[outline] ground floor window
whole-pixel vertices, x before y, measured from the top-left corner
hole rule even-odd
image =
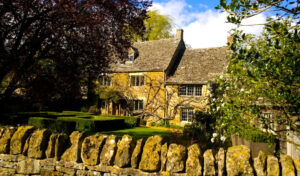
[[[134,105],[133,103],[134,107],[134,111],[139,111],[143,110],[143,100],[134,100]]]
[[[194,109],[188,108],[182,108],[181,111],[181,121],[186,122],[192,122],[194,115]]]

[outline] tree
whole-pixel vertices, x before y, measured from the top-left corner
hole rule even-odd
[[[257,36],[246,34],[238,30],[233,30],[233,43],[230,44],[231,53],[229,57],[230,61],[229,65],[224,76],[220,76],[216,80],[218,87],[216,90],[215,97],[211,97],[211,112],[217,118],[216,130],[225,135],[238,134],[249,137],[252,135],[264,135],[268,137],[274,137],[280,141],[287,141],[299,145],[288,139],[288,132],[299,132],[299,105],[300,95],[299,91],[300,85],[300,47],[299,43],[300,39],[299,26],[294,24],[299,18],[298,1],[272,1],[268,0],[260,1],[232,1],[227,4],[226,1],[220,0],[220,7],[229,12],[228,21],[236,24],[240,24],[241,20],[263,12],[268,9],[272,8],[281,11],[276,18],[268,18],[261,35]],[[266,117],[262,114],[262,111],[277,111],[277,116]],[[291,17],[284,17],[289,14]],[[270,140],[268,142],[275,142]]]
[[[37,88],[41,84],[32,84],[35,83],[43,83],[37,79],[41,79],[55,86],[58,82],[60,92],[68,91],[73,92],[74,87],[80,88],[82,86],[71,86],[80,82],[80,80],[92,80],[96,75],[104,70],[108,63],[112,53],[118,57],[126,56],[127,50],[131,44],[132,32],[140,34],[144,31],[143,20],[147,17],[146,10],[151,3],[147,0],[142,1],[134,0],[105,1],[91,0],[79,0],[75,1],[65,0],[45,1],[35,0],[33,1],[21,0],[12,1],[8,0],[0,0],[1,31],[0,40],[0,80],[1,84],[0,91],[0,101],[4,101],[10,97],[17,88],[21,88],[22,95],[26,95],[22,89],[29,86],[39,85],[33,90],[38,91],[47,91]],[[47,73],[48,76],[40,77]]]
[[[168,38],[172,37],[171,32],[173,26],[173,22],[171,18],[170,17],[166,15],[162,15],[156,10],[152,11],[148,11],[148,14],[149,18],[145,19],[144,22],[146,29],[144,34],[142,35],[137,35],[135,38],[135,40],[149,41],[150,40],[156,40]]]

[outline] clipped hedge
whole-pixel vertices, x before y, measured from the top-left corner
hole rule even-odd
[[[93,119],[86,117],[87,118],[77,117],[59,117],[56,119],[63,121],[73,122],[77,124],[76,125],[75,129],[79,131],[103,131],[119,129],[123,128],[125,126],[124,123],[124,119],[105,119],[99,120]]]
[[[73,131],[75,130],[76,123],[71,121],[56,120],[56,119],[41,117],[30,117],[27,124],[35,126],[39,128],[46,128],[50,130],[51,132],[56,133],[65,133],[69,134]]]

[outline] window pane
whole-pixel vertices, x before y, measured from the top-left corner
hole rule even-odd
[[[202,92],[202,86],[201,85],[197,85],[195,88],[195,96],[201,96]]]
[[[143,86],[144,84],[144,76],[141,76],[140,81],[141,82],[140,85]]]
[[[138,110],[139,108],[138,109],[139,103],[138,105],[138,100],[135,100],[134,103],[134,110]]]
[[[188,117],[187,121],[189,122],[193,122],[192,121],[194,114],[194,110],[192,109],[188,109]]]
[[[187,121],[187,109],[182,109],[181,114],[181,121]]]
[[[187,95],[192,96],[194,93],[194,86],[188,86]]]
[[[135,76],[131,76],[131,86],[135,86]]]
[[[139,76],[136,76],[136,81],[135,86],[139,86],[140,80],[139,81]]]
[[[179,95],[182,96],[186,95],[186,86],[180,86],[179,89]]]
[[[143,110],[143,100],[139,100],[139,110]]]

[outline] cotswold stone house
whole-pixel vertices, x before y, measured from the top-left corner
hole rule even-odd
[[[227,65],[226,56],[226,47],[221,47],[201,49],[187,49],[183,40],[183,30],[179,29],[175,38],[135,43],[129,51],[128,57],[125,62],[111,64],[108,71],[99,77],[99,86],[98,91],[102,100],[101,111],[102,114],[124,115],[139,115],[150,121],[157,121],[163,119],[170,120],[171,124],[183,125],[186,123],[191,122],[196,110],[207,112],[207,103],[208,98],[211,93],[212,81],[217,75],[221,74]]]

